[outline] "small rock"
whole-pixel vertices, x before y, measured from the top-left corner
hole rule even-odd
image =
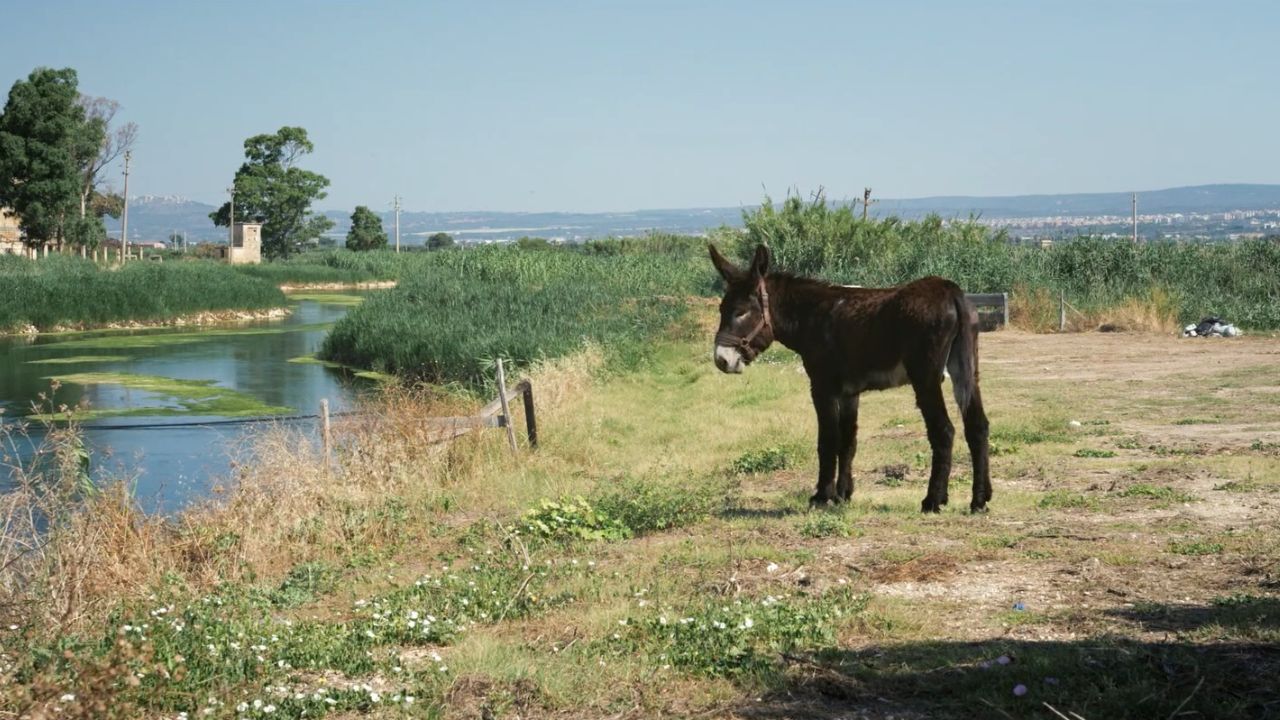
[[[1081,422],[1077,420],[1070,420],[1068,425],[1073,428],[1078,428],[1082,426]]]

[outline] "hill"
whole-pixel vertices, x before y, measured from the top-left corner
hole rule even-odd
[[[402,212],[401,219],[402,242],[420,245],[426,236],[439,230],[469,241],[490,241],[532,236],[573,240],[610,236],[633,236],[652,231],[696,234],[721,225],[740,226],[742,207],[717,207],[711,208],[657,209],[602,213],[469,211],[465,212]],[[1072,217],[1128,215],[1130,208],[1130,192],[1094,193],[989,197],[967,196],[945,196],[908,199],[883,198],[872,206],[873,214],[917,218],[934,212],[945,217],[977,216],[987,220],[1054,216]],[[1217,184],[1139,192],[1139,210],[1145,214],[1176,213],[1219,213],[1238,210],[1280,210],[1280,185],[1244,184]],[[207,217],[215,208],[207,204],[170,196],[139,196],[130,203],[130,237],[139,240],[164,240],[173,232],[186,232],[190,241],[221,240],[227,231],[214,227]],[[330,236],[341,239],[348,229],[350,210],[328,210],[324,213],[336,223]],[[390,235],[394,220],[391,211],[380,213]],[[108,221],[108,229],[118,235],[119,221]]]

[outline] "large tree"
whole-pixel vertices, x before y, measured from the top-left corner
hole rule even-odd
[[[352,226],[347,235],[346,242],[346,247],[351,250],[358,251],[382,249],[388,245],[388,237],[382,226],[381,218],[374,213],[366,206],[357,206],[351,217]]]
[[[275,133],[253,136],[244,142],[246,161],[236,173],[233,185],[236,218],[263,217],[262,248],[268,258],[285,258],[305,243],[317,238],[333,225],[324,215],[311,215],[311,202],[325,198],[329,180],[322,175],[297,167],[298,158],[313,151],[314,147],[302,127],[283,127]],[[230,224],[230,203],[225,203],[209,217],[220,227]]]
[[[102,181],[102,175],[108,167],[133,147],[133,142],[139,136],[137,123],[125,123],[121,126],[111,127],[115,120],[115,114],[120,112],[120,103],[106,97],[93,97],[82,94],[77,101],[84,110],[84,120],[101,128],[102,140],[95,153],[82,159],[81,170],[81,218],[91,213],[101,217],[101,213],[95,213],[93,202],[94,195],[110,195],[111,191],[102,192],[98,189]]]
[[[73,235],[77,238],[95,236],[96,230],[72,221],[81,217],[77,207],[80,191],[81,169],[86,161],[98,153],[105,133],[104,124],[87,119],[77,91],[78,78],[74,69],[36,68],[25,81],[14,82],[0,120],[0,205],[11,207],[16,213],[29,245],[38,246]]]

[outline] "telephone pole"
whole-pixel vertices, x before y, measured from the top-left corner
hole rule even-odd
[[[228,248],[234,247],[234,199],[235,189],[234,184],[230,187],[226,189],[230,196],[229,213],[229,233]]]
[[[869,186],[864,189],[864,194],[862,202],[862,220],[866,221],[868,218],[868,213],[869,205],[879,200],[872,200],[871,197],[872,190]]]
[[[1136,192],[1132,194],[1132,243],[1137,244],[1138,240],[1137,225],[1138,221],[1137,216],[1137,197]]]
[[[400,253],[400,216],[402,208],[402,198],[396,194],[393,204],[395,213],[395,242],[396,252]]]
[[[127,261],[128,255],[128,237],[127,232],[128,210],[129,195],[128,194],[128,184],[130,168],[131,155],[131,151],[126,151],[124,158],[124,182],[123,199],[121,241],[121,263]]]

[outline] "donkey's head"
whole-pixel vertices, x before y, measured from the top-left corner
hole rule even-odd
[[[726,292],[720,306],[720,322],[713,352],[715,364],[724,373],[739,373],[774,341],[774,333],[765,278],[768,272],[770,261],[769,250],[763,245],[758,245],[749,269],[743,271],[721,255],[713,244],[709,248],[712,262],[726,282]]]

